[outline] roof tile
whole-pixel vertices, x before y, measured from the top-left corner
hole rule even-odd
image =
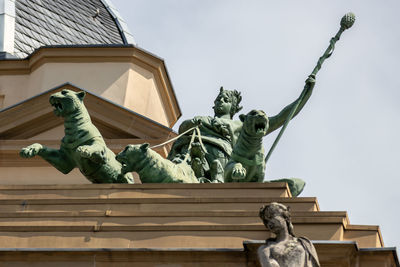
[[[19,56],[25,57],[41,46],[46,45],[71,44],[123,44],[124,42],[118,27],[115,21],[104,5],[102,0],[16,0],[15,54]],[[99,9],[99,15],[95,15]]]

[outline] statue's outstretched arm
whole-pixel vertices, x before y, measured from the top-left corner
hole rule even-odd
[[[180,134],[193,127],[196,125],[193,119],[189,119],[191,120],[186,120],[180,124],[178,132],[180,133]]]
[[[272,132],[282,126],[289,115],[292,109],[296,104],[299,98],[298,97],[295,101],[287,106],[278,114],[274,116],[269,118],[269,128],[267,134],[268,134]],[[294,117],[299,113],[310,97],[312,93],[313,89],[315,85],[315,77],[314,75],[310,75],[308,79],[306,81],[306,85],[304,88],[302,94],[305,90],[305,94],[304,97],[297,108],[293,116]]]
[[[186,121],[182,122],[179,128],[179,133],[182,133],[188,130],[193,127],[201,125],[205,127],[211,127],[211,117],[203,116],[197,116],[192,119],[188,120],[184,120]]]

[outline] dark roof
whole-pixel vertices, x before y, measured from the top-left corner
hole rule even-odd
[[[14,59],[18,59],[17,57],[9,53],[5,52],[0,52],[0,60],[7,60]]]
[[[15,0],[15,7],[16,14],[15,27],[15,49],[14,53],[17,57],[22,58],[26,57],[39,47],[47,45],[102,44],[126,44],[127,42],[124,32],[127,30],[122,28],[117,16],[113,12],[114,7],[109,5],[109,1],[105,0]]]

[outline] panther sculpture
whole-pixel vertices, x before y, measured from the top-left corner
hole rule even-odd
[[[264,151],[262,143],[262,139],[267,133],[269,126],[269,120],[266,114],[260,110],[252,110],[246,115],[242,114],[239,117],[243,124],[239,137],[233,149],[230,159],[225,167],[224,178],[225,176],[224,182],[263,182],[265,172]]]
[[[175,163],[163,157],[149,147],[149,144],[145,143],[140,145],[129,145],[115,157],[122,165],[122,172],[126,173],[134,171],[138,173],[142,183],[199,183],[191,166],[184,161],[179,163]]]
[[[133,183],[133,177],[131,173],[122,174],[121,169],[121,164],[115,159],[115,155],[106,145],[98,129],[92,123],[89,115],[83,103],[86,92],[76,92],[65,89],[60,92],[54,94],[50,96],[50,103],[54,108],[54,112],[56,116],[64,117],[65,135],[61,141],[60,149],[49,148],[37,143],[24,148],[20,151],[20,155],[25,158],[30,158],[39,155],[64,174],[66,174],[76,167],[78,167],[82,174],[93,183]]]

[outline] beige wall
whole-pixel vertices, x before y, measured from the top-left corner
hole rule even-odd
[[[125,101],[122,105],[139,113],[144,115],[147,114],[146,116],[164,125],[168,125],[168,121],[166,116],[166,112],[163,105],[161,101],[161,97],[157,88],[154,75],[151,73],[138,66],[131,64],[131,67],[129,71],[128,89],[126,91]],[[141,100],[146,99],[146,102]]]
[[[153,74],[149,71],[129,62],[104,62],[100,63],[46,63],[40,66],[31,73],[23,75],[0,75],[0,95],[5,95],[4,100],[4,107],[10,106],[67,82],[94,93],[111,101],[152,119],[164,125],[168,126],[168,121],[158,90]]]
[[[2,185],[45,184],[93,184],[83,176],[79,171],[79,169],[73,169],[69,174],[63,174],[54,167],[51,166],[47,167],[0,167],[0,184]],[[136,173],[132,173],[135,179],[135,183],[141,183]]]
[[[29,58],[18,60],[0,60],[0,95],[5,95],[4,106],[9,106],[67,82],[94,93],[152,119],[168,127],[172,127],[182,115],[163,60],[135,46],[108,47],[100,46],[98,47],[43,47],[33,53]]]
[[[4,167],[0,168],[0,184],[12,184],[16,185],[29,184],[91,184],[79,171],[78,169],[75,169],[66,175],[63,174],[53,167],[49,165],[49,167]]]
[[[52,166],[47,167],[0,167],[0,185],[26,185],[28,184],[32,185],[34,184],[41,185],[48,184],[46,185],[57,184],[93,184],[88,180],[80,173],[79,169],[76,168],[66,175],[60,172]],[[133,173],[135,181],[135,183],[141,183],[136,173]]]
[[[64,136],[65,135],[64,130],[64,125],[61,125],[47,131],[43,132],[28,139],[29,140],[33,140],[37,141],[42,140],[61,140]]]

